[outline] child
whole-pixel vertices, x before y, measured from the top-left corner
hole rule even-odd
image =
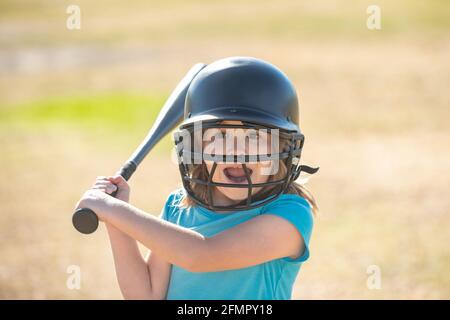
[[[131,299],[290,299],[293,285],[302,263],[309,258],[308,246],[313,225],[312,211],[318,211],[313,197],[304,187],[294,182],[302,172],[315,173],[318,169],[299,164],[304,138],[299,129],[297,94],[292,84],[285,74],[269,63],[250,57],[231,57],[214,62],[201,71],[190,84],[185,103],[185,119],[175,135],[176,149],[183,187],[170,193],[159,219],[129,204],[129,186],[121,176],[98,177],[92,189],[88,190],[75,207],[91,208],[106,225],[111,243],[118,282],[124,298]],[[151,250],[145,260],[139,252],[136,240]],[[108,196],[118,188],[116,198]]]

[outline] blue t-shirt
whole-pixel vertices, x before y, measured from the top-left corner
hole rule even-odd
[[[162,219],[195,231],[206,237],[210,237],[235,226],[261,214],[272,214],[277,215],[291,222],[298,230],[302,236],[306,247],[303,254],[296,259],[285,257],[273,260],[254,266],[238,269],[210,272],[190,272],[173,264],[167,295],[167,299],[171,300],[188,299],[232,300],[237,299],[245,300],[256,299],[263,299],[267,300],[280,299],[286,300],[291,299],[292,289],[301,265],[309,256],[309,242],[313,225],[313,219],[309,203],[302,197],[292,194],[283,194],[277,199],[263,206],[249,210],[226,213],[217,213],[198,205],[187,208],[178,207],[180,199],[185,196],[185,190],[181,187],[170,194],[160,216]]]

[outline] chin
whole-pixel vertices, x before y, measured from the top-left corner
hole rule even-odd
[[[244,188],[220,188],[219,186],[218,190],[228,198],[234,201],[238,201],[245,200],[248,198],[248,189]],[[240,190],[235,190],[238,189]]]
[[[248,189],[246,188],[222,188],[218,187],[219,191],[224,195],[231,200],[236,201],[248,200]],[[259,192],[262,188],[260,187],[258,188],[253,188],[252,191],[252,196],[253,196]],[[240,189],[238,190],[235,189]]]

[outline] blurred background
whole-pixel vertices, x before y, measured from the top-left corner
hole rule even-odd
[[[450,6],[443,0],[418,1],[297,1],[293,0],[193,1],[172,0],[138,1],[24,1],[2,0],[0,4],[0,163],[2,175],[0,186],[0,298],[63,299],[120,299],[107,233],[103,226],[92,236],[79,235],[71,226],[71,215],[76,202],[97,176],[114,174],[144,137],[169,93],[195,62],[209,63],[224,57],[238,55],[256,56],[277,65],[295,82],[300,98],[301,127],[306,136],[303,163],[322,167],[306,184],[318,201],[321,212],[316,221],[311,243],[311,259],[302,266],[293,294],[294,299],[417,299],[450,298],[449,212],[450,114]],[[168,194],[180,185],[178,169],[171,159],[171,138],[167,136],[146,159],[130,181],[132,204],[155,215],[159,214]],[[381,30],[371,30],[366,25],[369,5],[378,5],[381,11]],[[80,266],[82,279],[79,291],[67,288],[68,267]],[[78,5],[81,14],[80,29],[67,28],[69,5]],[[370,286],[374,270],[382,278],[378,290]]]

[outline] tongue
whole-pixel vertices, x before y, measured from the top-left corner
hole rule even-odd
[[[227,172],[230,176],[235,177],[245,177],[245,172],[243,168],[227,168]]]

